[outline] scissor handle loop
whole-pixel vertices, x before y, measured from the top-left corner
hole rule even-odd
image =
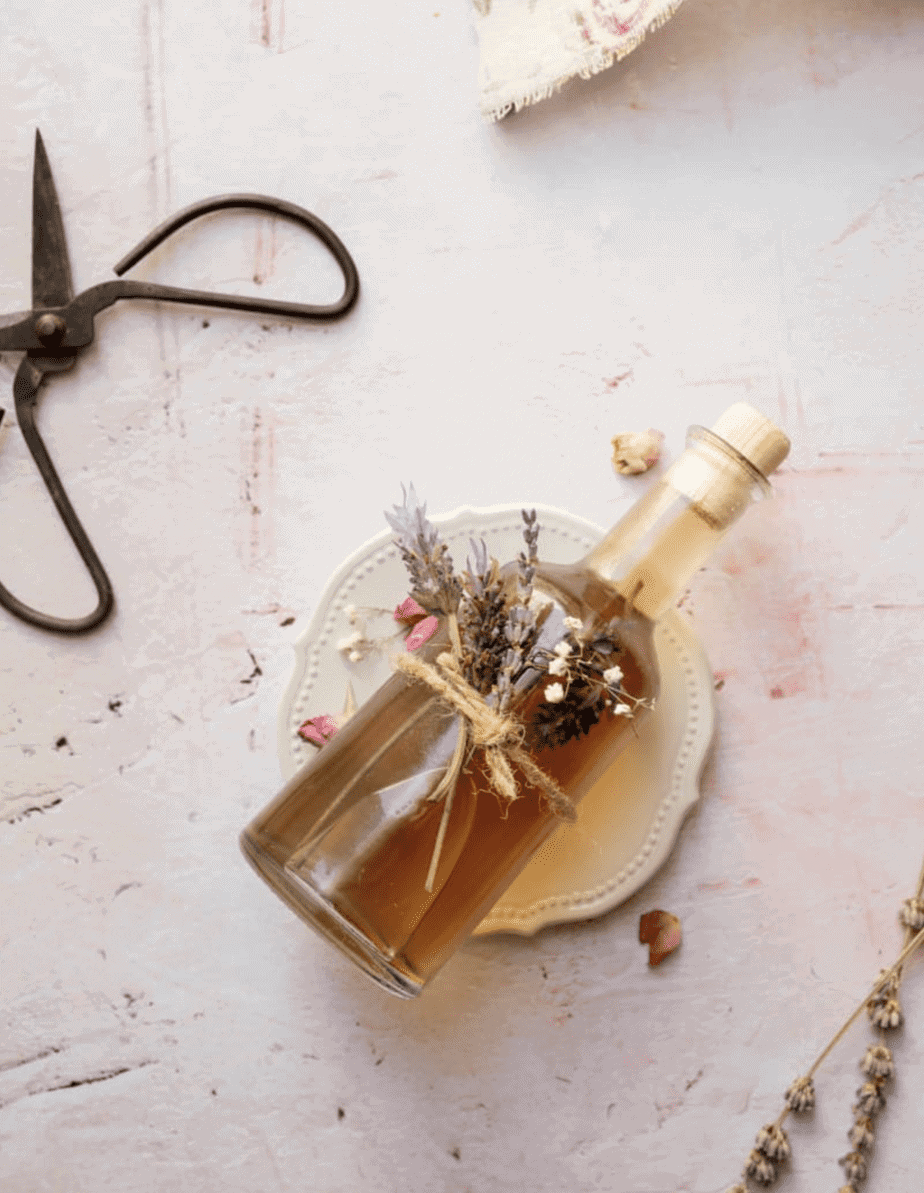
[[[156,228],[118,262],[113,271],[120,277],[179,229],[194,220],[217,211],[231,209],[252,209],[289,219],[308,229],[331,253],[340,267],[345,283],[343,295],[335,303],[323,305],[302,304],[197,291],[186,291],[202,304],[223,307],[232,302],[234,309],[318,319],[335,319],[345,314],[357,301],[359,290],[359,280],[356,266],[348,250],[333,230],[319,218],[305,209],[281,199],[257,194],[230,194],[208,198],[182,209]],[[185,301],[178,296],[183,292],[174,287],[163,287],[163,297],[169,301]],[[147,287],[157,289],[156,284],[146,283]]]
[[[34,609],[22,602],[0,583],[0,605],[27,623],[43,629],[68,634],[80,634],[93,629],[106,619],[114,605],[113,589],[105,570],[73,508],[37,428],[35,421],[35,396],[44,376],[27,355],[22,360],[14,380],[15,409],[19,427],[57,510],[89,574],[97,594],[97,605],[92,612],[81,618],[58,618]]]

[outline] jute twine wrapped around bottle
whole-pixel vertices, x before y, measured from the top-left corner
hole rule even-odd
[[[525,728],[514,715],[491,708],[483,697],[463,676],[461,670],[461,646],[454,617],[449,618],[449,627],[454,650],[442,652],[432,665],[411,654],[400,655],[395,661],[396,668],[408,677],[426,684],[460,717],[459,735],[454,753],[439,784],[429,798],[433,802],[444,799],[444,809],[425,885],[427,891],[432,892],[458,777],[476,749],[482,750],[490,784],[500,797],[510,803],[519,796],[512,768],[515,764],[530,783],[541,791],[553,813],[564,821],[573,822],[576,818],[575,806],[556,781],[538,766],[524,747]]]

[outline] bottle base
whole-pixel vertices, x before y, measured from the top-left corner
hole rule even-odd
[[[365,939],[319,892],[280,865],[254,842],[246,829],[239,838],[242,853],[255,870],[302,920],[335,946],[378,986],[401,998],[410,999],[420,995],[425,982],[392,964]]]

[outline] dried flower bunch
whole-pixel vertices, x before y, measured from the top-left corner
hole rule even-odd
[[[522,511],[524,548],[518,555],[515,569],[502,569],[481,540],[471,540],[472,553],[462,576],[457,575],[447,548],[410,485],[401,504],[385,515],[395,534],[395,540],[408,571],[413,599],[429,613],[446,615],[463,678],[491,705],[504,714],[528,682],[542,675],[548,679],[532,723],[541,745],[558,745],[587,733],[605,714],[630,717],[641,702],[622,687],[623,673],[615,660],[620,651],[616,622],[603,628],[585,627],[579,618],[565,617],[562,637],[551,648],[539,645],[541,632],[553,605],[533,592],[539,531],[535,511]]]
[[[729,1189],[727,1193],[749,1193],[749,1182],[764,1186],[774,1183],[779,1174],[779,1167],[791,1157],[791,1146],[782,1124],[789,1112],[803,1113],[815,1107],[814,1072],[865,1009],[872,1025],[879,1032],[880,1042],[868,1046],[859,1065],[866,1079],[858,1089],[853,1107],[854,1122],[848,1134],[852,1150],[840,1158],[847,1180],[838,1193],[858,1193],[868,1175],[875,1138],[875,1119],[886,1106],[886,1089],[895,1069],[892,1050],[884,1043],[885,1033],[902,1025],[902,1011],[898,996],[904,962],[924,941],[924,872],[922,868],[916,895],[903,903],[898,917],[905,928],[904,947],[890,969],[882,970],[872,990],[820,1054],[807,1072],[792,1082],[784,1094],[786,1106],[775,1122],[761,1128],[746,1161],[741,1181]]]
[[[586,641],[581,638],[582,624],[577,618],[564,618],[566,634],[552,651],[538,649],[535,658],[544,663],[547,674],[555,680],[544,689],[545,702],[539,706],[535,719],[537,734],[543,745],[557,745],[584,734],[598,721],[607,708],[615,715],[632,715],[634,704],[621,687],[624,672],[613,660],[620,648],[614,634],[615,624]]]

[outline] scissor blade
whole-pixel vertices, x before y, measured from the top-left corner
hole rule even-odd
[[[33,186],[33,211],[32,300],[34,308],[65,306],[74,297],[62,217],[60,207],[43,141],[37,129],[35,145]]]

